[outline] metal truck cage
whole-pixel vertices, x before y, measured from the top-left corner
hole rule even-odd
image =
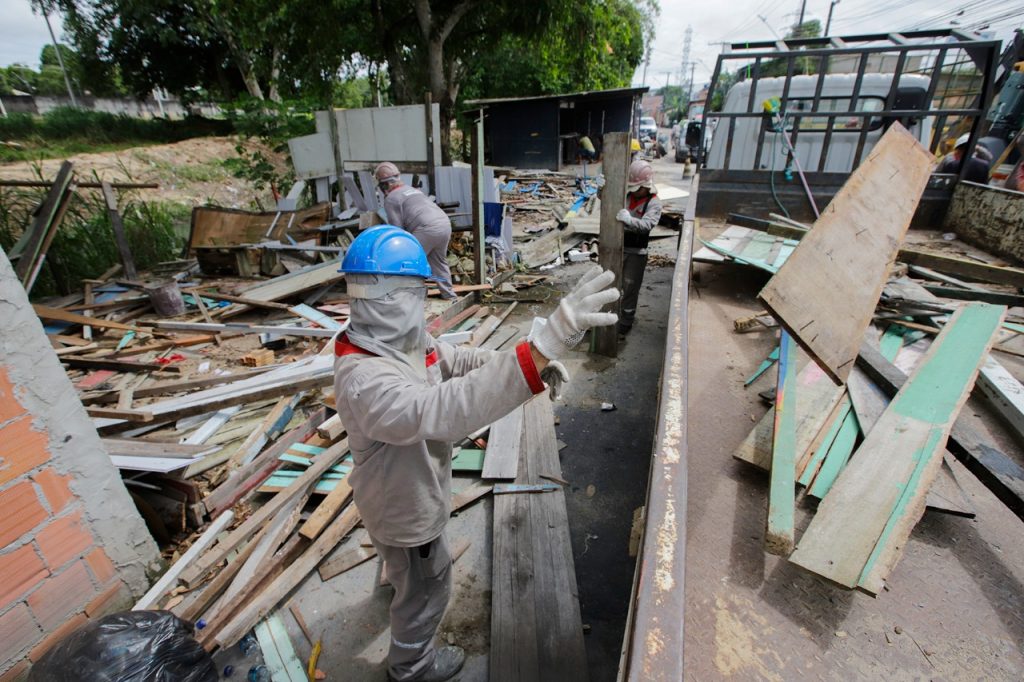
[[[762,106],[765,87],[758,97],[758,84],[784,71],[779,105],[793,125],[786,125],[793,147],[799,149],[801,136],[820,135],[820,153],[802,168],[819,207],[823,207],[867,154],[869,132],[886,128],[895,121],[930,124],[930,140],[924,141],[933,153],[940,153],[940,142],[952,134],[969,133],[968,154],[973,153],[984,117],[993,95],[994,72],[999,58],[1000,41],[983,39],[958,30],[925,30],[912,32],[795,39],[728,44],[717,60],[709,88],[705,125],[715,126],[715,135],[726,135],[724,158],[713,168],[705,149],[701,156],[701,191],[697,199],[697,215],[716,218],[735,211],[758,215],[777,209],[776,196],[798,219],[813,220],[814,215],[799,181],[774,178],[764,162],[765,139],[775,125]],[[936,174],[925,192],[914,223],[938,222],[947,208],[955,178]],[[740,82],[749,81],[749,93],[739,111],[709,111],[726,73],[738,74]],[[837,173],[834,161],[825,169],[837,135],[855,135],[836,121],[853,122],[860,135],[848,167]],[[875,108],[865,106],[862,90],[866,72],[891,73],[891,87]],[[738,128],[752,125],[759,126],[753,162],[738,163],[733,139]],[[852,91],[825,104],[822,92],[830,74],[853,74]],[[816,77],[813,95],[798,102],[790,95],[795,78]],[[910,75],[917,84],[927,78],[925,93],[910,98],[900,87],[901,78]],[[786,159],[787,168],[792,161],[792,152]],[[721,92],[723,107],[727,93]]]

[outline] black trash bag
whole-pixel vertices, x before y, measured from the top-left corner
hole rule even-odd
[[[212,658],[192,636],[193,626],[168,611],[151,611],[141,610],[116,613],[91,622],[80,628],[53,647],[31,668],[29,682],[203,682],[219,680]]]

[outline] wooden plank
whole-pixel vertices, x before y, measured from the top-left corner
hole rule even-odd
[[[121,360],[68,357],[61,357],[60,362],[72,368],[78,369],[95,370],[104,369],[119,372],[143,373],[152,371],[157,372],[180,373],[181,369],[179,366],[154,362],[142,362]]]
[[[796,380],[797,345],[788,333],[783,332],[780,341],[779,374],[776,395],[768,508],[765,537],[765,550],[770,553],[787,557],[794,545],[794,511],[796,448],[796,393],[798,389]]]
[[[141,410],[127,410],[115,408],[107,408],[87,406],[86,411],[89,416],[98,418],[123,420],[130,423],[149,422],[154,421],[154,415],[151,411]]]
[[[143,610],[151,608],[167,591],[173,588],[181,574],[190,567],[200,554],[213,544],[217,537],[231,522],[234,516],[232,512],[228,512],[212,522],[208,528],[204,531],[181,557],[147,592],[134,606],[132,610]]]
[[[288,565],[274,580],[243,606],[239,613],[216,634],[214,640],[221,648],[233,645],[261,619],[265,617],[315,569],[323,559],[357,524],[360,517],[355,505],[350,505],[345,511],[337,517],[319,538],[293,562]]]
[[[33,309],[39,318],[46,320],[65,322],[81,325],[88,325],[94,328],[113,329],[127,331],[139,331],[136,326],[121,323],[109,320],[77,314],[60,309],[37,304],[33,304]]]
[[[305,394],[300,394],[296,396],[285,396],[279,399],[262,421],[238,447],[227,461],[229,470],[250,462],[262,450],[264,445],[286,426],[290,420],[295,406]]]
[[[844,382],[853,366],[865,331],[871,320],[882,289],[933,167],[933,157],[900,125],[895,122],[874,147],[866,160],[854,171],[807,235],[761,292],[758,297],[810,355],[838,384]]]
[[[292,499],[301,494],[328,469],[339,461],[347,451],[347,443],[343,449],[339,444],[330,448],[317,457],[313,464],[284,491],[275,495],[219,543],[213,551],[200,557],[180,578],[188,586],[194,585],[210,570],[226,558],[228,554],[246,540],[268,520],[280,512]]]
[[[979,367],[1005,314],[1005,308],[973,303],[954,314],[911,377],[890,404],[822,502],[790,560],[841,585],[876,594],[897,561],[911,531],[924,510],[925,496],[941,465],[943,445],[960,408],[968,396]]]
[[[984,485],[1009,509],[1024,521],[1024,469],[983,435],[978,418],[969,411],[961,411],[954,425],[947,443],[948,450]],[[857,363],[887,395],[895,395],[907,380],[906,375],[883,357],[878,351],[866,344],[861,350]]]
[[[229,323],[221,324],[215,323],[181,322],[159,320],[155,324],[158,328],[171,330],[216,333],[258,334],[269,333],[290,336],[296,336],[324,338],[330,338],[337,334],[337,330],[318,327],[303,327],[280,325],[258,325],[239,323]]]
[[[345,432],[345,428],[342,422],[339,414],[335,414],[320,425],[317,429],[317,434],[322,438],[333,441],[340,437]]]
[[[626,205],[626,185],[631,156],[629,151],[630,133],[606,133],[604,139],[602,167],[606,185],[601,189],[601,215],[599,263],[603,269],[611,271],[616,275],[612,285],[621,291],[622,281],[624,228],[615,215]],[[616,358],[618,351],[618,332],[615,324],[596,328],[592,332],[592,348],[595,353]],[[619,301],[611,304],[611,310],[619,310]]]
[[[170,383],[152,387],[136,388],[134,394],[136,398],[159,396],[225,384],[244,379],[250,378],[271,370],[267,366],[250,370],[208,378]],[[116,390],[82,397],[83,404],[92,404],[110,402],[116,402],[117,396]]]
[[[31,224],[27,227],[15,245],[10,250],[9,257],[14,265],[15,273],[22,284],[26,283],[33,267],[40,256],[40,252],[48,230],[55,219],[66,194],[72,183],[72,162],[63,161],[53,183],[43,201],[33,212]]]
[[[175,443],[156,442],[138,439],[115,439],[105,438],[100,440],[108,454],[126,456],[157,457],[194,457],[210,452],[217,448],[204,445],[190,445]]]
[[[294,647],[279,614],[275,613],[255,625],[254,631],[260,646],[265,662],[274,682],[308,682],[309,679],[300,659],[295,652]]]
[[[310,540],[315,540],[327,526],[348,503],[352,496],[352,490],[347,476],[338,482],[324,500],[318,505],[316,509],[300,530],[300,535]],[[348,439],[343,439],[337,446],[343,446],[345,451],[348,452]]]
[[[1024,440],[1024,386],[1004,367],[990,355],[983,364],[977,380],[977,388],[1014,432],[1018,439]]]
[[[118,210],[117,201],[110,183],[101,180],[101,189],[110,222],[113,230],[114,236],[126,277],[131,280],[137,280],[137,272],[121,216]]]
[[[485,480],[511,480],[517,477],[519,465],[520,447],[523,428],[524,407],[520,406],[494,423],[491,427],[488,439],[485,460],[481,478]]]
[[[843,387],[837,387],[818,365],[809,361],[797,374],[796,407],[796,434],[797,462],[802,461],[827,423],[830,414],[843,397]],[[734,457],[765,470],[770,470],[775,409],[771,407],[734,452]]]
[[[898,260],[908,264],[926,267],[937,271],[978,281],[1012,285],[1016,287],[1024,287],[1024,269],[997,266],[957,257],[932,253],[905,247],[899,250]]]
[[[973,300],[1012,307],[1024,306],[1024,296],[1009,293],[992,291],[978,291],[974,289],[969,290],[953,287],[925,284],[924,289],[936,296],[957,300]]]
[[[452,468],[453,472],[473,472],[478,473],[482,471],[485,454],[484,450],[468,448],[463,448],[453,457],[452,464]]]
[[[494,526],[490,668],[490,681],[495,682],[514,680],[584,680],[588,678],[573,559],[568,533],[564,490],[542,494],[508,494],[497,496],[494,501]],[[535,484],[544,482],[543,475],[561,477],[550,399],[544,393],[525,404],[522,462],[516,483]]]

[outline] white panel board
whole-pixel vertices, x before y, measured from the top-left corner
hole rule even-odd
[[[314,134],[295,138],[288,141],[294,168],[298,178],[305,180],[332,175],[334,171],[333,151],[330,142],[329,134],[319,132]]]

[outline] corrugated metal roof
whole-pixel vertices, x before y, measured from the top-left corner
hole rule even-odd
[[[647,92],[649,87],[637,87],[623,88],[551,95],[469,100],[463,104],[474,107],[481,107],[496,104],[526,101],[555,100],[572,100],[592,98],[598,99],[622,95],[635,95]]]

